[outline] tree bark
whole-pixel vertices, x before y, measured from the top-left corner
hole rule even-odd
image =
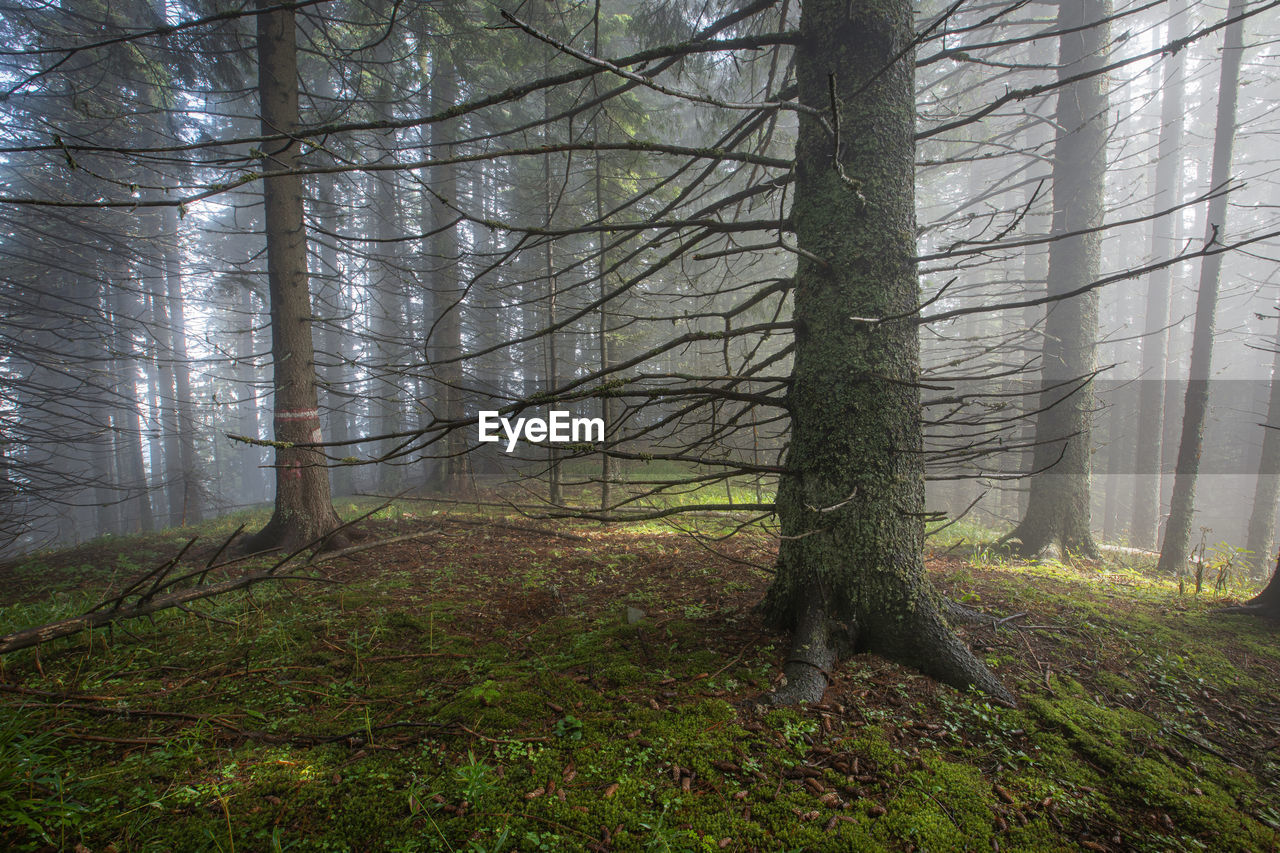
[[[790,393],[791,441],[777,502],[783,535],[776,574],[762,607],[771,624],[793,632],[785,685],[772,696],[779,703],[820,700],[837,656],[853,651],[874,650],[958,687],[975,685],[1007,703],[1012,697],[946,626],[923,565],[924,478],[917,327],[913,321],[866,322],[855,319],[909,315],[918,307],[919,285],[915,267],[914,160],[914,71],[912,14],[909,0],[851,4],[833,0],[808,0],[803,9],[796,67],[801,102],[829,114],[835,100],[839,113],[839,144],[811,115],[801,113],[796,155],[796,194],[792,214],[800,247],[807,253],[798,263],[795,292],[796,348]]]
[[[1094,556],[1099,554],[1090,529],[1090,434],[1094,395],[1089,385],[1080,385],[1094,370],[1098,319],[1098,294],[1093,291],[1048,305],[1041,368],[1042,375],[1027,510],[1017,528],[1006,538],[1018,541],[1017,553],[1035,556],[1056,540],[1065,552]],[[1108,108],[1106,76],[1097,74],[1060,89],[1056,114],[1057,132],[1053,170],[1053,235],[1099,228],[1103,220]],[[1110,9],[1108,0],[1083,0],[1059,4],[1058,27],[1064,34],[1060,37],[1059,76],[1064,79],[1102,66],[1108,29],[1101,23]],[[1050,296],[1070,292],[1096,280],[1100,266],[1102,232],[1097,230],[1050,243],[1047,290]]]
[[[317,401],[301,179],[297,174],[264,178],[264,196],[274,378],[274,418],[276,494],[274,514],[266,526],[248,539],[245,547],[250,550],[299,547],[336,530],[341,524],[332,506],[327,468],[322,453],[296,444],[322,440]],[[279,9],[257,15],[259,82],[263,134],[288,132],[298,126],[298,100],[295,13],[290,9]],[[275,144],[267,151],[267,171],[292,171],[298,164],[298,144],[293,141]],[[259,9],[273,8],[274,0],[257,0]],[[330,540],[328,547],[339,547],[338,541]]]
[[[1207,413],[1216,309],[1223,255],[1219,253],[1202,257],[1189,373],[1168,526],[1157,569],[1170,574],[1185,565],[1189,554],[1196,482]],[[1239,76],[1243,49],[1243,21],[1238,20],[1226,28],[1220,79],[1210,185],[1212,189],[1222,189],[1229,179],[1233,149]],[[1205,243],[1225,241],[1227,196],[1220,193],[1209,202],[1205,233]],[[1238,18],[1244,11],[1244,0],[1230,0],[1227,11],[1227,18]]]

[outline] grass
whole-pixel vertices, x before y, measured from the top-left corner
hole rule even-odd
[[[764,631],[752,609],[769,578],[669,533],[574,526],[569,539],[504,528],[444,524],[437,535],[360,553],[330,569],[341,586],[296,583],[226,596],[203,606],[204,617],[179,611],[7,656],[0,672],[0,845],[15,850],[217,851],[774,850],[1267,850],[1280,843],[1280,705],[1274,697],[1280,659],[1273,629],[1253,621],[1214,616],[1212,596],[1179,595],[1173,579],[1152,578],[1139,567],[1052,561],[1034,565],[947,556],[931,563],[938,587],[1010,622],[963,629],[967,640],[1021,698],[1018,709],[997,707],[866,654],[844,660],[824,706],[764,711],[753,702],[779,673],[786,638]],[[11,569],[21,591],[0,608],[0,632],[78,612],[110,586],[192,535],[172,532],[37,556]],[[372,536],[390,536],[420,528],[430,510],[407,501],[365,524]],[[721,548],[738,559],[767,564],[771,546],[765,535],[749,531]],[[220,521],[199,530],[213,539],[240,523]],[[625,623],[626,605],[645,610],[638,625]]]

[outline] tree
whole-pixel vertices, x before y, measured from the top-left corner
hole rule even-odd
[[[263,186],[274,379],[274,419],[276,494],[274,513],[265,527],[247,540],[245,547],[251,551],[280,546],[290,550],[331,535],[341,524],[331,503],[328,473],[322,453],[302,445],[321,441],[312,335],[312,310],[308,279],[301,176],[295,173],[264,177]],[[291,8],[276,8],[257,16],[259,81],[263,135],[292,131],[299,125],[295,17]],[[290,172],[298,167],[299,141],[290,138],[270,146],[266,171]],[[273,7],[272,0],[258,0],[260,10]]]
[[[1098,293],[1091,291],[1051,303],[1046,317],[1041,370],[1042,375],[1028,503],[1023,519],[1005,539],[1018,541],[1018,553],[1034,556],[1056,540],[1067,553],[1098,554],[1090,529],[1090,438],[1093,398],[1088,381],[1094,371],[1098,315]],[[1056,116],[1057,132],[1053,168],[1054,213],[1049,252],[1048,296],[1064,297],[1098,279],[1104,207],[1108,101],[1105,76],[1096,72],[1106,57],[1108,0],[1083,0],[1058,4],[1059,80],[1088,74],[1059,90]]]
[[[1246,537],[1247,562],[1255,572],[1260,572],[1269,565],[1273,544],[1273,526],[1280,495],[1280,430],[1273,427],[1280,423],[1280,329],[1278,329],[1274,344],[1274,354],[1259,469]],[[1274,592],[1273,598],[1280,602],[1280,592]],[[1271,586],[1278,586],[1273,579]]]
[[[1158,565],[1158,571],[1172,573],[1185,565],[1189,554],[1195,493],[1208,406],[1214,330],[1223,257],[1220,252],[1202,258],[1189,374],[1169,519]],[[1224,191],[1230,175],[1235,129],[1240,68],[1243,51],[1243,0],[1230,0],[1226,19],[1233,21],[1226,29],[1219,86],[1210,187],[1219,192],[1209,201],[1205,235],[1205,245],[1224,242],[1228,196]]]
[[[1165,266],[1152,272],[1148,280],[1140,375],[1141,379],[1137,434],[1145,439],[1137,442],[1135,491],[1131,529],[1131,545],[1148,549],[1157,543],[1157,522],[1161,490],[1160,465],[1165,404],[1165,371],[1168,358],[1168,325],[1172,268]],[[1185,51],[1178,51],[1167,59],[1161,89],[1160,126],[1153,201],[1156,218],[1152,220],[1151,242],[1154,255],[1171,255],[1177,250],[1178,216],[1164,214],[1180,200],[1181,180]],[[1186,34],[1186,0],[1175,0],[1169,24],[1169,38],[1180,38]]]
[[[785,684],[774,696],[776,702],[819,701],[838,655],[867,649],[909,664],[957,687],[975,685],[1008,702],[1012,696],[947,627],[923,566],[924,477],[917,323],[919,285],[915,267],[913,26],[909,0],[853,4],[832,0],[808,0],[803,7],[797,56],[800,113],[793,222],[801,254],[794,291],[795,359],[787,401],[791,419],[790,445],[776,503],[783,533],[776,574],[763,606],[770,622],[793,633]]]

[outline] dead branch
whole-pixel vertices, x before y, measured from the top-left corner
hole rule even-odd
[[[294,574],[280,574],[280,570],[294,561],[310,548],[321,545],[332,533],[280,558],[268,567],[255,570],[218,582],[203,582],[209,572],[240,562],[244,558],[233,558],[220,563],[211,563],[193,572],[169,579],[169,574],[178,564],[178,557],[171,558],[145,573],[126,587],[125,591],[103,601],[82,615],[18,631],[0,638],[0,655],[36,646],[49,641],[125,620],[146,616],[171,608],[192,612],[187,606],[192,602],[211,598],[268,581],[296,580],[318,582],[336,582],[326,578]],[[315,555],[303,565],[311,566],[368,549],[438,533],[438,526],[429,530],[358,545],[336,551]],[[175,585],[196,575],[200,577],[193,586],[175,589]],[[218,550],[215,555],[223,553],[239,529]],[[179,557],[191,547],[193,539],[179,553]],[[145,592],[138,592],[149,581]],[[208,614],[198,613],[203,618],[211,618]]]

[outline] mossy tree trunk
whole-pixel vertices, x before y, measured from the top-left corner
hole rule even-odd
[[[266,526],[246,541],[248,550],[300,547],[333,533],[341,524],[332,506],[326,462],[319,451],[292,445],[321,441],[312,335],[312,310],[308,279],[301,176],[294,174],[264,178],[264,196],[274,378],[274,421],[276,494],[274,514]],[[258,52],[262,126],[264,135],[290,131],[299,125],[295,17],[294,11],[282,9],[257,15]],[[293,141],[266,143],[266,171],[289,171],[298,166],[298,143]],[[258,0],[259,8],[270,8],[275,0]]]
[[[1012,697],[946,626],[925,573],[922,554],[924,494],[917,324],[911,318],[877,323],[855,319],[909,315],[918,307],[919,287],[914,258],[914,102],[911,4],[906,0],[880,0],[851,4],[835,0],[808,0],[803,9],[797,67],[801,101],[829,116],[833,94],[839,110],[839,143],[813,116],[801,114],[796,156],[796,195],[792,212],[798,243],[808,255],[799,261],[795,290],[796,350],[790,395],[791,441],[777,503],[783,534],[776,576],[762,607],[773,625],[792,631],[793,644],[785,670],[788,682],[772,697],[774,702],[820,701],[837,656],[856,650],[876,651],[959,687],[975,685],[1008,702]]]
[[[1028,503],[1023,519],[1008,538],[1018,541],[1018,552],[1031,557],[1056,541],[1067,552],[1096,557],[1099,553],[1090,531],[1090,437],[1094,400],[1087,378],[1095,369],[1098,316],[1097,291],[1050,303],[1045,319],[1042,373]],[[1053,170],[1053,236],[1099,228],[1103,220],[1107,138],[1109,131],[1106,75],[1095,74],[1060,89],[1056,114],[1057,132]],[[1108,16],[1109,0],[1080,0],[1059,4],[1059,77],[1066,78],[1096,69],[1104,63],[1109,28],[1100,22]],[[1100,266],[1102,232],[1094,231],[1054,240],[1050,245],[1047,289],[1050,297],[1073,292],[1097,279]]]

